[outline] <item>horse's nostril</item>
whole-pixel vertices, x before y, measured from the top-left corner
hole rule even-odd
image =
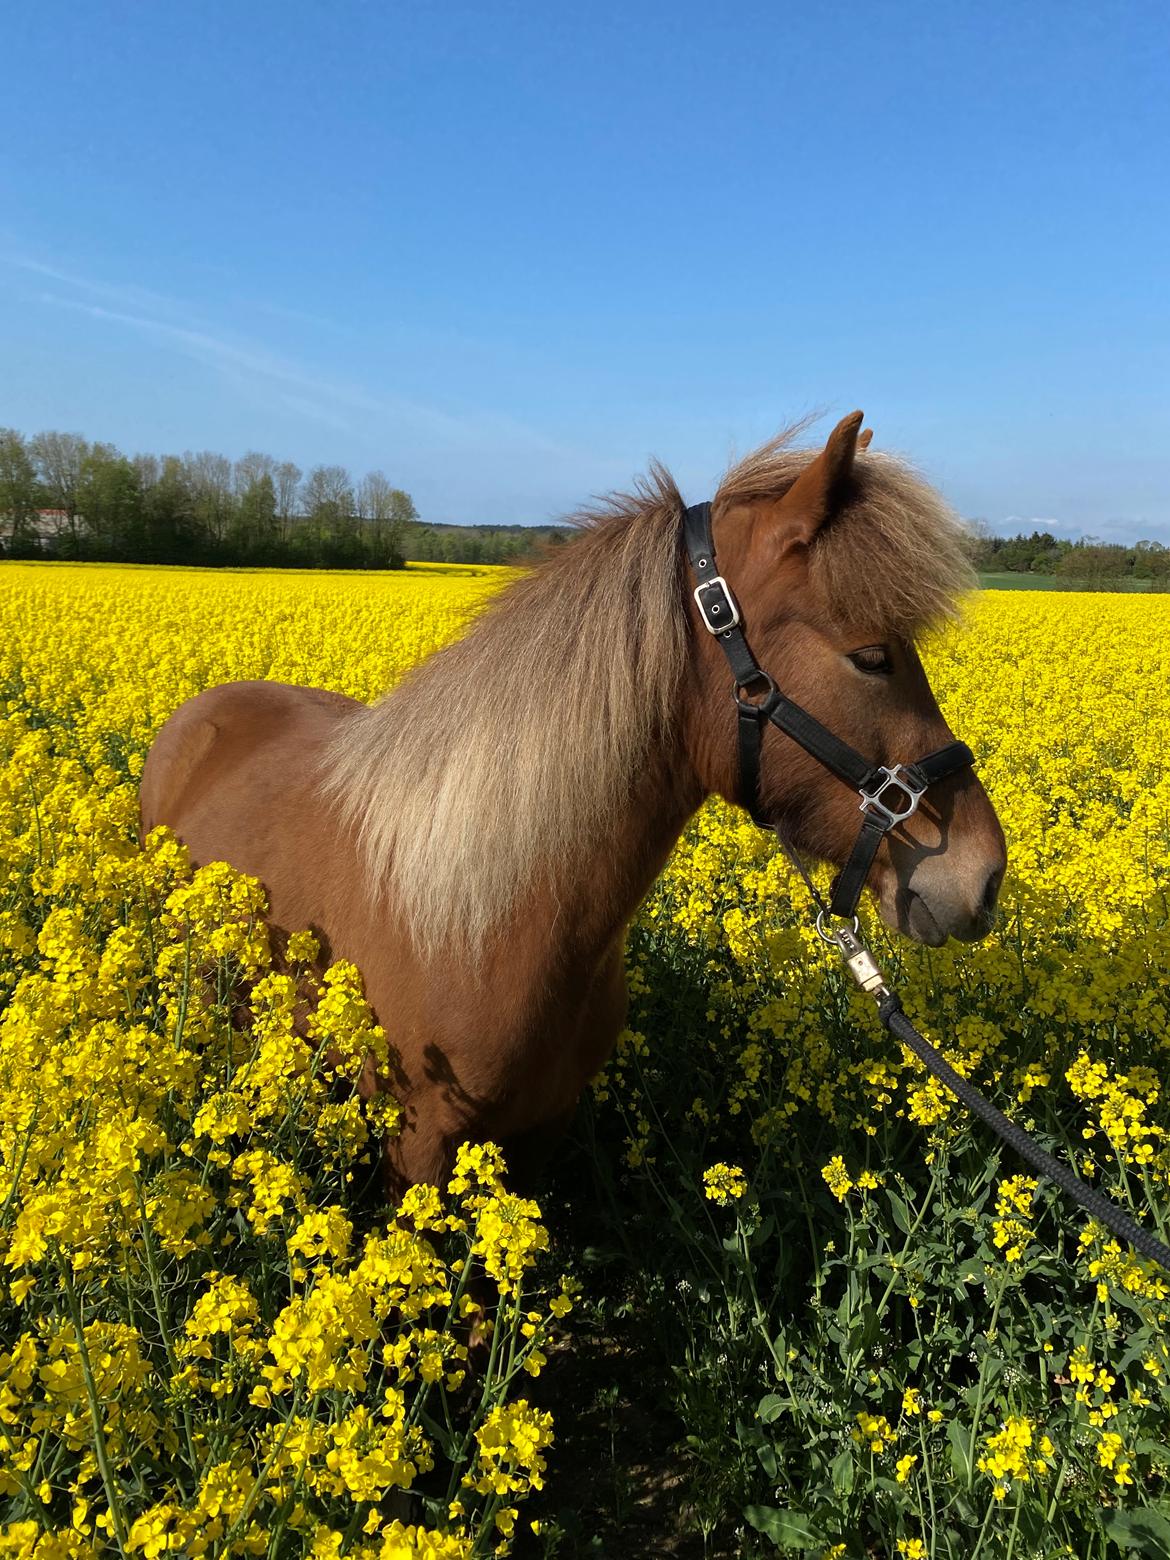
[[[997,869],[990,874],[986,882],[980,908],[983,915],[989,922],[994,915],[998,894],[1003,875],[1002,870]]]

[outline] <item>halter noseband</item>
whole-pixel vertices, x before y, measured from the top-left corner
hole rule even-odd
[[[734,678],[733,692],[738,712],[739,773],[744,804],[753,820],[761,828],[774,828],[759,815],[760,755],[765,720],[792,738],[822,765],[858,792],[863,821],[850,857],[834,882],[829,908],[834,915],[852,918],[881,840],[889,830],[913,815],[927,787],[973,764],[973,754],[966,744],[958,740],[910,764],[873,765],[782,693],[756,661],[744,637],[741,614],[729,585],[717,571],[711,528],[711,503],[703,503],[686,508],[683,518],[684,543],[697,583],[693,593],[703,624],[724,650]],[[757,698],[744,697],[754,687],[763,691]]]

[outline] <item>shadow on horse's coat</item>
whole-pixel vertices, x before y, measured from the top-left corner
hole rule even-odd
[[[405,1131],[384,1149],[390,1192],[414,1180],[443,1183],[459,1141],[491,1138],[535,1160],[565,1125],[584,1086],[608,1057],[626,1015],[623,932],[690,816],[711,793],[739,802],[734,707],[724,658],[699,621],[680,537],[681,497],[657,466],[635,490],[579,517],[580,535],[500,594],[462,639],[433,655],[373,708],[335,693],[265,682],[227,683],[189,700],[163,726],[148,757],[141,786],[142,829],[168,824],[200,864],[221,858],[265,884],[274,927],[318,930],[333,958],[353,960],[400,1063],[390,1086],[406,1107]],[[868,452],[857,413],[840,423],[821,452],[794,449],[782,436],[733,467],[714,496],[713,523],[720,565],[738,599],[752,648],[789,696],[874,762],[893,764],[951,740],[914,646],[971,583],[960,526],[935,493],[897,460]],[[979,780],[968,770],[932,788],[916,814],[884,839],[870,876],[884,920],[923,942],[980,936],[988,929],[1005,858],[1002,830]],[[841,864],[858,830],[858,797],[779,731],[764,739],[760,805],[794,846]]]

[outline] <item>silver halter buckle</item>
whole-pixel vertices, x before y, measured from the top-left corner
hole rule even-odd
[[[692,592],[705,628],[713,635],[719,635],[739,624],[741,620],[737,605],[729,587],[722,576],[718,575],[702,583]]]
[[[879,765],[879,771],[885,778],[871,791],[863,787],[858,790],[862,799],[858,808],[863,812],[876,812],[885,822],[887,828],[906,820],[915,813],[927,786],[915,784],[902,764],[891,767]],[[908,800],[908,805],[900,809],[883,799],[891,789],[902,793]]]

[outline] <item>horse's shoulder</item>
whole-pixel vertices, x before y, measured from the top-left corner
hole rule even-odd
[[[172,722],[184,718],[191,721],[208,720],[219,723],[250,722],[269,720],[288,721],[302,715],[317,713],[337,714],[358,707],[358,701],[327,689],[300,686],[265,680],[247,680],[221,684],[208,689],[189,700],[171,718]]]
[[[212,782],[215,774],[236,769],[240,762],[259,755],[276,738],[294,756],[348,710],[360,708],[356,701],[326,690],[256,680],[227,683],[203,691],[180,706],[163,725],[147,757],[140,790],[143,825],[147,830],[159,821],[173,824],[185,799]],[[281,766],[286,777],[297,765],[293,762]]]

